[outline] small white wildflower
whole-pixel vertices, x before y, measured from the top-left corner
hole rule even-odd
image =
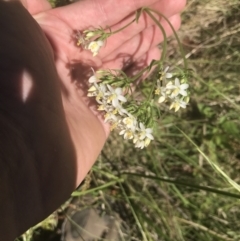
[[[93,85],[88,89],[89,92],[93,92],[97,91],[97,86]]]
[[[163,103],[166,99],[166,95],[163,95],[158,99],[158,103]]]
[[[116,128],[118,127],[119,123],[119,121],[115,121],[114,123],[113,121],[110,127],[111,132],[112,131]]]
[[[104,120],[105,124],[107,122],[114,122],[118,121],[118,117],[116,116],[117,112],[116,114],[117,111],[113,110],[109,110],[109,112],[108,110],[104,116],[105,119]]]
[[[105,111],[107,112],[113,109],[108,105],[107,101],[103,99],[103,100],[97,102],[101,105],[98,106],[98,110],[101,111]]]
[[[97,91],[98,93],[96,86],[92,85],[88,90],[88,92],[87,96],[91,97],[96,96],[97,96]]]
[[[127,100],[122,94],[122,88],[117,88],[115,89],[113,88],[109,85],[106,86],[108,87],[109,91],[108,95],[109,95],[107,99],[108,103],[111,102],[114,107],[117,107],[119,105],[119,101],[124,102],[128,101]]]
[[[93,75],[89,77],[88,81],[90,84],[94,84],[95,85],[99,82],[100,82],[99,78],[101,75],[101,70],[99,70],[95,72],[93,68],[91,66],[91,69],[93,73]]]
[[[83,32],[85,35],[85,39],[88,40],[94,36],[95,36],[95,33],[92,31],[90,31],[86,30],[88,31],[83,31]]]
[[[124,118],[122,121],[128,129],[136,129],[137,123],[137,121],[135,117],[131,115],[128,115],[130,116]]]
[[[143,140],[137,139],[135,136],[135,140],[134,138],[133,143],[135,143],[135,147],[138,148],[143,149],[143,148],[148,146],[150,143],[152,139],[147,138],[147,137]]]
[[[142,140],[136,140],[138,141],[134,142],[135,143],[135,147],[138,148],[143,149],[145,146],[145,142]]]
[[[127,110],[123,108],[123,106],[119,104],[116,106],[115,105],[115,109],[119,115],[123,116],[127,114],[128,114]]]
[[[139,125],[140,128],[138,129],[139,133],[135,134],[133,141],[134,144],[135,142],[135,147],[138,148],[144,149],[143,148],[148,146],[152,139],[153,140],[154,138],[152,134],[152,130],[153,132],[152,128],[146,128],[141,122]]]
[[[145,148],[146,147],[150,144],[151,140],[152,139],[146,138],[145,137],[144,144]]]
[[[96,56],[98,53],[101,47],[103,46],[104,42],[101,40],[97,40],[99,41],[93,41],[88,44],[87,49],[91,51],[93,54],[93,56]]]
[[[141,122],[140,124],[140,132],[139,136],[140,140],[144,140],[144,146],[147,147],[154,138],[152,134],[153,130],[152,128],[145,128],[145,127]]]
[[[170,109],[169,107],[170,111],[173,107],[175,110],[176,113],[180,108],[181,107],[182,108],[186,108],[187,102],[185,102],[185,101],[178,98],[175,98],[171,105],[170,104]]]
[[[164,69],[164,71],[159,73],[161,74],[160,80],[163,81],[164,81],[168,78],[172,78],[173,74],[171,73],[169,73],[167,72],[169,68],[169,66],[168,66]]]
[[[186,83],[180,84],[180,82],[178,78],[175,78],[175,82],[174,85],[171,81],[167,84],[166,89],[171,90],[172,92],[170,98],[174,98],[178,96],[179,94],[183,96],[187,96],[187,92],[186,90],[188,89],[189,85]]]
[[[97,83],[98,80],[95,74],[91,76],[88,80],[89,83],[94,84],[92,83]]]
[[[155,139],[154,138],[151,133],[153,132],[153,129],[151,128],[145,128],[145,126],[141,123],[140,122],[140,127],[139,131],[140,131],[139,135],[139,139],[142,140],[146,138],[146,137],[150,139],[151,140]]]
[[[130,129],[124,129],[120,131],[119,135],[123,135],[124,137],[124,139],[133,139],[135,133],[134,130]]]
[[[168,95],[167,94],[167,89],[164,87],[160,87],[160,93],[161,95],[158,100],[158,103],[161,103],[165,101]]]
[[[106,85],[104,84],[100,84],[98,85],[97,86],[97,90],[96,101],[101,104],[102,104],[102,101],[106,95],[107,91]]]
[[[173,74],[171,73],[169,73],[167,72],[169,68],[169,66],[168,66],[161,72],[159,72],[160,76],[160,77],[157,81],[157,87],[155,91],[155,94],[158,95],[160,94],[163,82],[164,84],[166,80],[166,79],[171,78],[172,78]]]

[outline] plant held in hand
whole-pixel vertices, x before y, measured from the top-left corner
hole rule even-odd
[[[178,37],[173,27],[166,17],[159,13],[148,8],[142,8],[136,12],[135,18],[129,23],[123,27],[113,32],[110,28],[106,30],[99,28],[91,30],[86,30],[81,33],[79,31],[75,36],[77,41],[76,45],[88,50],[95,56],[97,55],[110,36],[119,32],[126,28],[131,24],[138,21],[143,12],[147,13],[153,20],[161,30],[164,37],[162,54],[160,60],[154,60],[146,67],[133,76],[129,77],[121,70],[98,70],[95,72],[92,68],[93,74],[89,79],[89,85],[88,96],[96,99],[98,111],[103,112],[104,121],[110,124],[112,130],[116,128],[125,140],[132,140],[136,148],[142,148],[147,147],[154,138],[153,133],[154,125],[159,117],[159,111],[163,105],[169,104],[169,109],[176,112],[181,108],[186,108],[188,104],[190,97],[188,80],[189,74],[187,67],[187,63]],[[164,29],[155,17],[156,13],[166,20],[172,29],[178,42],[184,61],[184,67],[183,69],[166,66],[165,68],[167,45],[166,34]],[[132,84],[143,75],[149,74],[155,68],[154,74],[151,75],[151,85],[146,98],[142,100],[134,99],[132,93]],[[172,69],[171,74],[168,70]]]

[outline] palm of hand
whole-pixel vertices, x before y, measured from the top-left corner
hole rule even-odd
[[[51,16],[51,12],[45,15],[44,18],[39,20],[39,22],[43,21],[41,26],[53,46],[56,66],[58,73],[60,82],[62,99],[64,109],[71,136],[73,141],[77,157],[80,157],[77,161],[78,175],[76,183],[80,183],[85,176],[100,152],[107,137],[108,133],[108,126],[103,122],[101,117],[94,112],[94,106],[90,107],[90,104],[86,96],[86,92],[88,87],[87,82],[87,75],[88,77],[92,68],[89,67],[99,65],[102,61],[98,58],[94,58],[88,53],[83,53],[76,45],[76,39],[74,39],[74,31],[63,21],[55,16]]]

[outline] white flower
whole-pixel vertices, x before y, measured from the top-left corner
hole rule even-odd
[[[146,138],[145,137],[144,144],[145,148],[146,147],[150,144],[151,140],[152,139]]]
[[[97,96],[97,91],[98,93],[97,87],[94,85],[93,85],[88,89],[88,93],[87,96],[90,97]]]
[[[167,89],[164,87],[160,87],[160,93],[161,95],[158,100],[158,103],[161,103],[165,101],[168,96]]]
[[[91,76],[88,80],[88,82],[92,84],[97,83],[98,80],[95,74]]]
[[[105,101],[107,100],[101,100],[103,101],[99,101],[97,102],[101,105],[98,106],[98,110],[100,111],[104,111],[108,112],[110,109],[107,102]]]
[[[136,129],[137,123],[137,121],[135,117],[131,115],[128,115],[130,116],[124,118],[122,121],[128,129]]]
[[[118,104],[115,108],[115,110],[118,114],[122,116],[127,114],[128,113],[127,110],[122,107],[122,105]]]
[[[142,140],[136,140],[138,141],[134,142],[135,143],[135,147],[138,148],[143,149],[145,146],[145,142]]]
[[[143,148],[148,146],[150,144],[151,140],[152,139],[146,138],[144,139],[146,140],[135,139],[134,138],[133,143],[135,143],[135,147],[138,148],[143,149]]]
[[[93,56],[96,56],[98,53],[101,47],[103,46],[104,42],[101,40],[97,40],[99,41],[93,41],[88,44],[87,49],[91,51],[93,54]]]
[[[109,111],[104,115],[105,120],[104,118],[104,120],[105,124],[107,122],[117,122],[118,121],[118,117],[115,115],[117,114],[115,110],[111,111],[113,110]]]
[[[171,81],[166,85],[166,89],[171,90],[172,92],[170,98],[174,98],[178,96],[179,94],[183,96],[187,96],[187,92],[186,90],[188,89],[189,85],[186,83],[180,84],[180,82],[178,78],[175,78],[175,82],[174,85]]]
[[[175,110],[176,113],[180,108],[180,107],[182,108],[186,108],[187,102],[178,98],[175,98],[171,105],[170,104],[170,109],[169,107],[170,111],[173,107]]]
[[[137,140],[135,143],[135,147],[138,148],[143,149],[143,148],[148,146],[150,144],[151,140],[152,139],[147,138],[144,140]]]
[[[124,139],[133,139],[134,135],[134,130],[128,129],[124,129],[120,131],[119,135],[123,135],[124,137]]]
[[[145,126],[141,123],[139,124],[140,128],[138,129],[139,133],[136,133],[133,140],[133,143],[135,143],[135,147],[138,148],[144,149],[143,148],[148,146],[152,139],[153,140],[154,138],[152,134],[152,130],[153,132],[152,128],[145,128]]]
[[[139,139],[142,140],[146,138],[149,138],[151,140],[155,139],[154,138],[151,133],[153,132],[152,128],[145,128],[145,126],[141,123],[140,122],[140,126],[139,133],[140,131],[139,135]]]
[[[113,121],[110,127],[110,129],[111,131],[118,127],[119,123],[119,121],[114,121],[116,122]]]
[[[101,84],[97,86],[97,90],[96,101],[101,104],[102,104],[102,101],[106,95],[107,91],[106,93],[107,88],[106,90],[106,86],[107,85]]]
[[[168,78],[172,78],[173,74],[171,73],[169,73],[167,72],[169,68],[169,66],[168,66],[164,69],[164,71],[159,73],[161,74],[160,80],[163,81],[164,81]]]
[[[117,88],[115,89],[113,88],[109,85],[107,85],[108,89],[109,89],[109,93],[106,94],[109,95],[107,99],[108,103],[111,102],[114,107],[117,107],[119,105],[119,101],[124,102],[128,101],[127,100],[122,94],[122,88]]]
[[[88,40],[92,37],[95,36],[95,33],[96,32],[87,30],[82,32],[85,34],[85,39]]]

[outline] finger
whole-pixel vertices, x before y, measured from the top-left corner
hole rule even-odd
[[[101,55],[99,56],[103,57],[110,53],[114,50],[118,48],[124,42],[136,35],[145,29],[153,25],[155,25],[155,23],[147,14],[143,14],[146,16],[142,16],[139,20],[138,23],[134,23],[125,29],[107,39],[107,48],[103,48],[101,51]],[[155,9],[161,9],[161,7],[163,11],[167,13],[166,17],[170,17],[178,13],[182,10],[183,5],[174,4],[173,8],[172,5],[173,0],[169,0],[165,6],[164,6],[158,2],[149,7]],[[116,30],[121,28],[130,22],[133,18],[133,16],[131,16],[123,20],[118,24],[117,24],[110,29],[114,32]],[[156,15],[155,16],[159,22],[161,20],[160,16]],[[176,3],[176,1],[173,2]]]
[[[33,15],[38,13],[46,11],[50,9],[51,9],[51,7],[50,3],[46,0],[24,0],[23,3],[26,8],[29,12],[29,13]]]
[[[125,42],[122,46],[118,48],[110,54],[103,58],[104,67],[112,69],[119,68],[124,68],[132,62],[144,55],[147,52],[158,44],[163,41],[163,35],[160,29],[155,25],[146,29],[139,34],[135,36],[131,39]],[[177,15],[172,16],[169,20],[176,30],[180,27],[180,17],[177,13]],[[162,25],[166,32],[168,37],[172,33],[172,29],[166,21],[162,21]]]
[[[144,6],[150,6],[155,3],[162,7],[159,9],[157,9],[165,15],[169,15],[168,12],[171,11],[171,8],[175,8],[180,5],[181,6],[185,5],[185,0],[150,0],[131,0],[133,1],[125,0],[120,1],[106,0],[90,0],[88,1],[82,1],[63,7],[51,10],[51,13],[57,16],[65,21],[70,26],[74,29],[80,29],[80,30],[88,28],[92,26],[97,27],[101,26],[104,27],[111,26],[115,24],[129,15],[138,9]]]

